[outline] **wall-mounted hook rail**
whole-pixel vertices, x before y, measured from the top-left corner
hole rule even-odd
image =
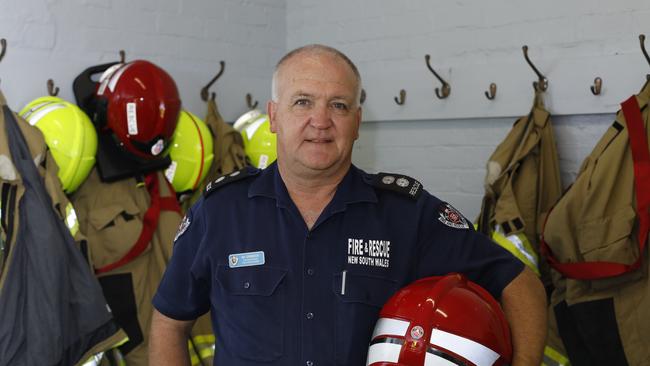
[[[48,79],[47,81],[47,85],[48,95],[53,96],[57,96],[59,92],[59,87],[55,87],[53,79]]]
[[[529,58],[528,53],[528,46],[524,45],[522,48],[524,55],[525,59],[529,65],[531,67],[538,77],[538,81],[532,83],[535,90],[542,91],[546,91],[548,87],[548,80],[534,65]]]
[[[496,96],[497,89],[497,85],[495,83],[491,83],[489,87],[489,91],[485,91],[485,96],[490,100],[494,100]]]
[[[206,102],[208,101],[209,93],[208,89],[212,86],[223,73],[225,69],[225,61],[220,61],[220,69],[218,73],[202,88],[200,93],[202,100]],[[214,92],[211,100],[214,100],[215,96]]]
[[[437,97],[441,99],[447,98],[450,94],[451,88],[449,84],[443,79],[440,77],[438,73],[434,70],[430,64],[430,55],[426,53],[425,57],[425,61],[428,68],[434,75],[442,84],[442,88],[435,88],[435,92]]]
[[[394,97],[395,102],[399,105],[403,105],[405,103],[406,97],[406,91],[403,89],[401,89],[399,95],[399,100],[398,97]]]
[[[591,87],[590,85],[590,89],[593,95],[600,95],[602,90],[602,78],[598,77],[597,76],[594,80],[594,83]]]
[[[644,56],[649,65],[650,65],[650,56],[649,56],[644,44],[645,40],[645,36],[644,34],[640,34],[639,37],[641,49]],[[650,79],[650,74],[647,74],[646,76],[649,81]]]
[[[246,103],[249,109],[251,110],[255,109],[258,105],[258,101],[252,102],[253,99],[251,94],[247,92],[246,97]]]

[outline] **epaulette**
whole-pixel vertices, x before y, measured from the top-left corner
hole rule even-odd
[[[389,173],[382,173],[384,172],[376,174],[369,174],[364,177],[364,180],[369,184],[377,188],[388,190],[407,196],[416,201],[423,189],[422,184],[415,179],[404,175]]]
[[[244,167],[243,169],[236,171],[226,175],[221,176],[210,182],[206,186],[204,193],[204,197],[206,197],[213,192],[222,187],[233,182],[237,181],[253,176],[257,175],[261,170],[256,168],[250,167]]]

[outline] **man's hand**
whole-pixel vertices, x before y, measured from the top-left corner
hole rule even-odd
[[[546,341],[547,323],[546,295],[542,283],[530,269],[526,267],[502,292],[501,303],[511,330],[513,346],[513,366],[527,366],[540,365]]]
[[[149,344],[149,365],[191,365],[188,350],[188,339],[195,320],[187,321],[181,321],[170,318],[162,314],[155,309],[153,310]]]

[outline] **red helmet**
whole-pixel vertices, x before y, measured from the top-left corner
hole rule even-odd
[[[367,364],[373,366],[401,365],[406,366],[472,365],[476,366],[509,365],[512,358],[512,348],[508,324],[498,302],[485,290],[458,273],[445,276],[428,277],[417,281],[402,289],[390,298],[381,311],[369,347]]]
[[[102,74],[96,93],[98,109],[96,124],[100,127],[101,131],[111,133],[116,143],[130,154],[142,160],[150,160],[162,157],[167,150],[176,126],[181,106],[178,90],[174,80],[162,69],[150,62],[142,60],[136,60],[125,64],[120,63],[112,66]]]

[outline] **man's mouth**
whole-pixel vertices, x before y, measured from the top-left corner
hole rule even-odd
[[[306,139],[307,142],[316,143],[329,143],[333,141],[332,139],[324,138],[316,138],[312,139]]]

